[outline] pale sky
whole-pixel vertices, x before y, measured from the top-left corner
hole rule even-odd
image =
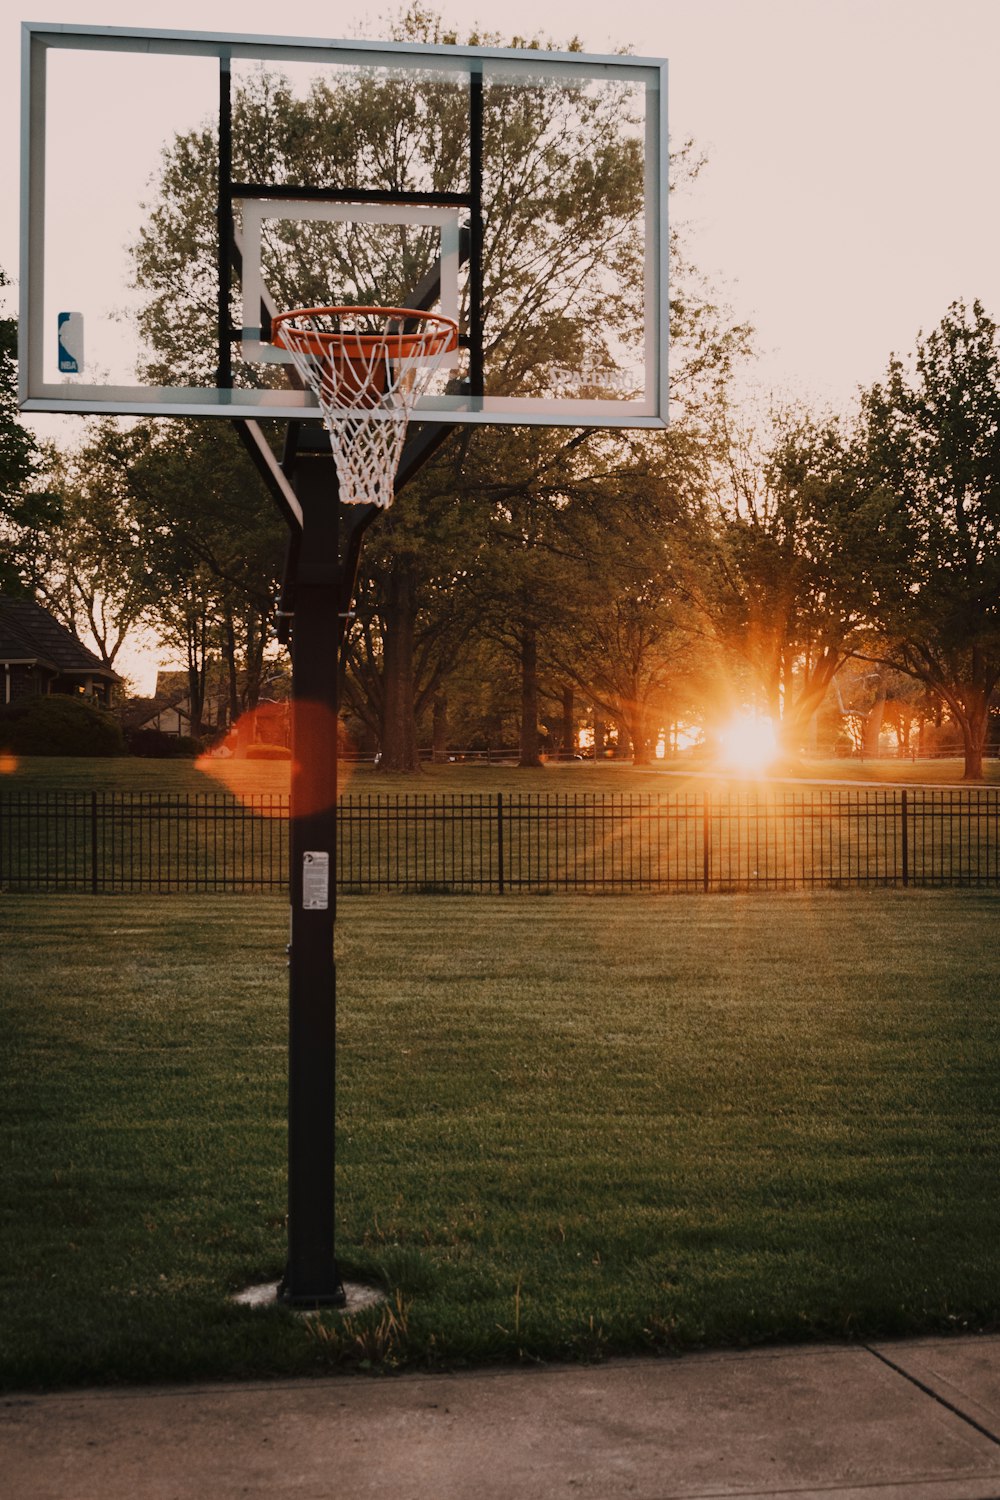
[[[890,352],[909,352],[919,329],[933,327],[953,299],[979,297],[993,317],[1000,317],[1000,265],[997,149],[1000,142],[1000,0],[648,0],[648,4],[598,5],[592,0],[428,0],[428,5],[463,32],[476,23],[504,35],[534,35],[544,14],[544,34],[558,45],[577,35],[589,51],[629,50],[670,60],[670,129],[675,142],[692,135],[710,159],[700,184],[671,205],[677,221],[686,221],[688,251],[722,290],[738,316],[753,321],[759,333],[759,383],[840,405],[884,371]],[[10,189],[0,203],[0,267],[17,276],[19,21],[40,21],[320,37],[386,34],[378,19],[403,7],[390,1],[332,6],[307,0],[279,8],[252,0],[175,0],[167,10],[123,0],[42,0],[29,10],[5,5],[0,26],[0,110]],[[115,173],[114,159],[93,164],[94,205]]]

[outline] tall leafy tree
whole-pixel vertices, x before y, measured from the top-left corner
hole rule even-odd
[[[383,767],[411,770],[418,765],[417,725],[453,669],[472,626],[475,606],[468,572],[482,544],[480,514],[467,503],[453,468],[446,462],[429,465],[406,490],[366,540],[355,601],[355,618],[345,642],[347,702],[377,740]]]
[[[0,317],[0,590],[8,593],[29,591],[35,576],[33,535],[37,526],[52,526],[58,519],[59,508],[56,497],[40,483],[46,461],[32,433],[20,422],[17,400],[17,324],[13,318]],[[6,275],[0,269],[0,289],[9,284]]]
[[[86,442],[80,449],[60,454],[53,462],[48,485],[56,505],[50,514],[37,519],[32,529],[33,545],[29,577],[35,596],[79,639],[94,646],[106,666],[113,668],[123,645],[147,612],[151,602],[149,575],[138,529],[123,500],[120,487],[101,465],[92,463]]]
[[[960,302],[952,303],[938,327],[918,338],[912,360],[892,358],[885,379],[863,394],[862,411],[866,477],[872,491],[889,498],[895,510],[894,547],[886,556],[877,601],[877,619],[891,646],[887,658],[913,675],[945,703],[963,738],[965,780],[980,781],[990,713],[1000,680],[1000,343],[997,326],[977,300],[970,308]]]
[[[490,546],[480,559],[474,581],[484,630],[518,669],[521,687],[521,763],[535,764],[542,749],[536,726],[544,700],[563,705],[550,725],[564,720],[558,738],[568,747],[572,714],[567,693],[578,693],[621,725],[639,762],[647,758],[656,728],[650,714],[664,704],[676,681],[685,645],[678,633],[677,557],[673,544],[677,521],[698,485],[699,446],[685,430],[658,435],[578,433],[571,446],[553,435],[546,465],[537,463],[541,445],[529,439],[524,450],[533,463],[519,463],[518,442],[509,442],[491,494]]]
[[[554,369],[599,371],[611,364],[610,342],[639,344],[644,261],[639,225],[645,185],[639,133],[620,128],[629,104],[626,89],[499,85],[486,114],[484,302],[489,380],[493,391],[546,389]],[[377,611],[355,633],[350,661],[357,706],[378,720],[386,767],[416,767],[414,714],[447,665],[447,629],[437,630],[430,617],[440,606],[454,614],[453,590],[461,591],[489,539],[492,510],[482,495],[504,487],[512,440],[507,432],[467,435],[442,462],[452,494],[439,474],[411,488],[406,519],[385,537],[367,571],[378,590]],[[235,98],[235,174],[283,183],[361,183],[392,191],[462,187],[468,128],[466,92],[447,79],[431,81],[414,97],[388,71],[368,76],[347,71],[336,82],[315,81],[303,95],[284,76],[263,70],[245,77]],[[212,376],[216,308],[214,246],[216,143],[213,123],[166,144],[157,198],[134,250],[136,285],[147,294],[139,325],[151,350],[150,375],[174,384]],[[427,232],[415,227],[397,235],[391,256],[372,227],[302,226],[267,242],[268,274],[276,299],[289,306],[328,302],[333,288],[347,300],[390,304],[409,290],[432,263],[433,247]],[[671,299],[672,329],[686,408],[693,411],[747,344],[748,332],[726,316],[682,261],[675,238],[671,243],[679,273]],[[457,42],[434,13],[415,2],[390,27],[393,41]],[[464,520],[467,566],[443,566],[436,537],[455,532],[450,511],[458,494],[477,502]],[[684,182],[700,170],[694,150],[685,144],[673,158],[675,178]],[[536,457],[525,466],[540,473],[551,468],[553,437],[535,434]],[[476,44],[503,44],[500,35],[475,33],[467,39]],[[568,455],[575,438],[565,432],[559,440]],[[244,380],[269,378],[244,370]]]
[[[635,436],[627,441],[598,437],[580,447],[563,503],[552,517],[552,601],[542,641],[543,662],[550,678],[581,691],[597,711],[614,719],[627,737],[636,763],[649,761],[657,731],[666,717],[688,648],[680,623],[686,606],[678,588],[675,534],[680,516],[690,504],[692,487],[697,488],[697,447],[683,430],[654,438]]]
[[[594,90],[542,83],[492,86],[484,123],[484,314],[491,387],[497,391],[549,381],[552,369],[609,367],[608,338],[638,343],[645,254],[639,229],[645,183],[639,134],[621,129],[629,98],[624,85]],[[234,102],[234,176],[282,184],[345,184],[394,192],[463,190],[468,174],[468,105],[465,88],[447,78],[425,80],[417,92],[390,70],[344,71],[332,82],[318,76],[301,95],[289,79],[273,71],[254,72],[242,80]],[[170,382],[211,377],[215,359],[214,221],[218,146],[215,124],[206,124],[166,145],[158,198],[133,250],[137,285],[148,295],[138,322],[154,354],[155,377]],[[284,231],[276,224],[267,231],[265,254],[272,293],[285,306],[323,305],[334,292],[345,300],[393,306],[433,264],[432,231],[417,225],[393,231],[391,246],[377,226],[305,224]],[[420,43],[457,42],[432,12],[415,3],[390,26],[391,40]],[[475,34],[470,41],[502,45],[500,34]]]
[[[257,706],[267,647],[273,639],[279,576],[286,529],[255,471],[248,466],[233,432],[226,425],[210,422],[182,424],[164,422],[143,430],[124,459],[133,513],[147,532],[159,538],[152,551],[158,559],[158,586],[161,598],[169,596],[172,568],[187,568],[204,580],[201,592],[210,595],[209,616],[219,624],[214,647],[226,662],[230,683],[231,714]]]
[[[798,748],[844,662],[871,641],[872,582],[892,529],[892,509],[883,493],[860,484],[850,435],[835,419],[816,419],[804,411],[784,410],[755,426],[738,422],[728,426],[706,509],[688,532],[685,586],[721,661],[716,713],[749,705],[770,718],[790,751]]]
[[[572,571],[572,549],[567,539],[568,509],[574,487],[586,466],[581,455],[594,439],[582,432],[569,439],[563,434],[523,430],[506,433],[502,448],[494,441],[479,448],[477,464],[469,467],[480,487],[477,501],[487,521],[486,542],[469,573],[478,609],[480,630],[506,662],[519,687],[519,764],[526,767],[539,765],[542,752],[541,713],[544,668],[553,666],[549,648],[568,596],[579,584]]]
[[[99,423],[73,458],[72,469],[85,496],[86,542],[91,571],[87,577],[100,583],[104,604],[128,605],[167,640],[183,649],[188,662],[192,705],[198,704],[208,659],[223,660],[230,680],[230,712],[235,717],[258,700],[266,650],[273,638],[278,580],[285,530],[276,510],[229,428],[213,423],[162,422],[122,428],[111,422]],[[57,584],[63,576],[58,565],[51,572]]]

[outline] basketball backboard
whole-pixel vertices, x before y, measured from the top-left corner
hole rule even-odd
[[[460,347],[413,412],[423,422],[663,427],[667,410],[667,183],[666,64],[659,60],[514,49],[309,40],[28,23],[23,29],[21,329],[21,402],[23,410],[258,419],[319,418],[318,407],[270,336],[270,317],[289,308],[330,304],[383,304],[436,310],[459,321]]]

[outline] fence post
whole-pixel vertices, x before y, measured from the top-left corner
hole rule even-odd
[[[902,869],[902,884],[904,888],[908,886],[909,880],[908,818],[908,800],[907,789],[902,789],[901,794],[901,847]]]
[[[703,795],[703,892],[709,892],[710,876],[710,793],[706,789]]]
[[[96,895],[98,891],[98,830],[97,807],[97,791],[92,791],[90,795],[90,838],[91,892]]]
[[[502,895],[505,891],[504,848],[503,797],[499,791],[496,795],[497,856],[498,886],[498,894]]]

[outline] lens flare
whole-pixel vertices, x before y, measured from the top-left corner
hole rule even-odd
[[[0,752],[0,775],[14,774],[17,770],[18,766],[18,762],[16,756],[9,752]]]
[[[322,810],[327,804],[329,766],[324,773],[318,766],[304,770],[293,762],[289,744],[317,748],[337,742],[337,723],[331,709],[320,703],[300,702],[295,704],[267,705],[243,715],[220,744],[197,758],[194,766],[262,816],[285,817],[290,778],[296,776],[298,812],[306,814]],[[340,762],[338,795],[343,794],[351,769]]]

